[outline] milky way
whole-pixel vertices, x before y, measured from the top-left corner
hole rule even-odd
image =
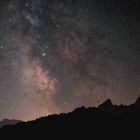
[[[140,93],[140,21],[139,19],[140,15],[139,8],[140,4],[138,1],[124,0],[58,0],[60,1],[54,0],[2,0],[0,3],[0,119],[5,118],[13,118],[25,120],[30,120],[41,116],[50,114],[70,111],[79,106],[97,106],[105,100],[111,97],[113,104],[129,104],[134,102]]]

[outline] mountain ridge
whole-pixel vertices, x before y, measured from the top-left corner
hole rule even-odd
[[[14,125],[20,122],[24,122],[22,120],[10,119],[6,119],[6,118],[0,121],[0,128],[6,125]]]
[[[4,126],[3,128],[0,128],[0,135],[10,134],[11,135],[13,139],[18,139],[20,138],[16,135],[19,134],[26,139],[30,136],[33,138],[39,137],[40,138],[48,138],[54,139],[56,135],[58,137],[56,138],[67,139],[74,137],[77,138],[75,137],[81,138],[86,137],[86,140],[88,137],[97,138],[98,138],[104,134],[105,138],[109,138],[110,137],[109,133],[113,134],[116,138],[118,136],[125,137],[129,135],[132,135],[133,137],[138,134],[140,123],[139,119],[140,117],[140,96],[135,103],[127,106],[123,105],[118,105],[120,106],[114,105],[112,104],[111,100],[107,100],[102,104],[97,107],[82,107],[78,108],[71,112],[67,113],[62,113],[58,114],[50,115],[46,117],[42,117],[31,121],[18,123],[17,125]],[[64,137],[64,135],[68,135],[68,138]]]

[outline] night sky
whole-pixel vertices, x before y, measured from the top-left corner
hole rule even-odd
[[[30,120],[42,116],[56,113],[72,111],[74,108],[82,106],[96,106],[103,102],[108,98],[112,99],[113,104],[132,104],[140,94],[140,10],[140,4],[139,0],[0,0],[0,119],[7,118],[14,119]]]

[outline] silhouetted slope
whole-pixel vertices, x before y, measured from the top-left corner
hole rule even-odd
[[[16,119],[11,120],[7,119],[2,119],[4,120],[0,121],[0,127],[2,127],[6,125],[13,125],[23,121],[19,120],[14,120]]]
[[[25,123],[20,123],[16,125],[12,126],[6,126],[1,129],[0,130],[0,136],[4,136],[6,140],[8,138],[5,136],[9,136],[13,139],[18,139],[21,137],[25,139],[29,139],[29,137],[34,138],[34,139],[38,137],[38,139],[54,139],[55,137],[58,139],[78,139],[82,138],[89,139],[100,139],[101,137],[110,139],[120,139],[124,138],[125,140],[129,135],[129,139],[132,135],[132,139],[136,139],[133,137],[138,136],[139,138],[138,131],[139,133],[140,120],[139,122],[140,116],[140,98],[139,98],[136,103],[128,106],[113,106],[110,100],[108,100],[97,108],[91,108],[93,107],[88,108],[82,107],[74,110],[73,112],[65,114],[56,115],[52,115],[47,117],[43,117],[36,120]]]

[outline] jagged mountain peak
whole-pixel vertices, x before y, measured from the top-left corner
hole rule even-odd
[[[107,99],[106,101],[98,106],[100,108],[105,108],[108,107],[106,108],[111,107],[113,106],[111,99]]]
[[[140,95],[139,95],[135,103],[136,104],[140,104]]]

